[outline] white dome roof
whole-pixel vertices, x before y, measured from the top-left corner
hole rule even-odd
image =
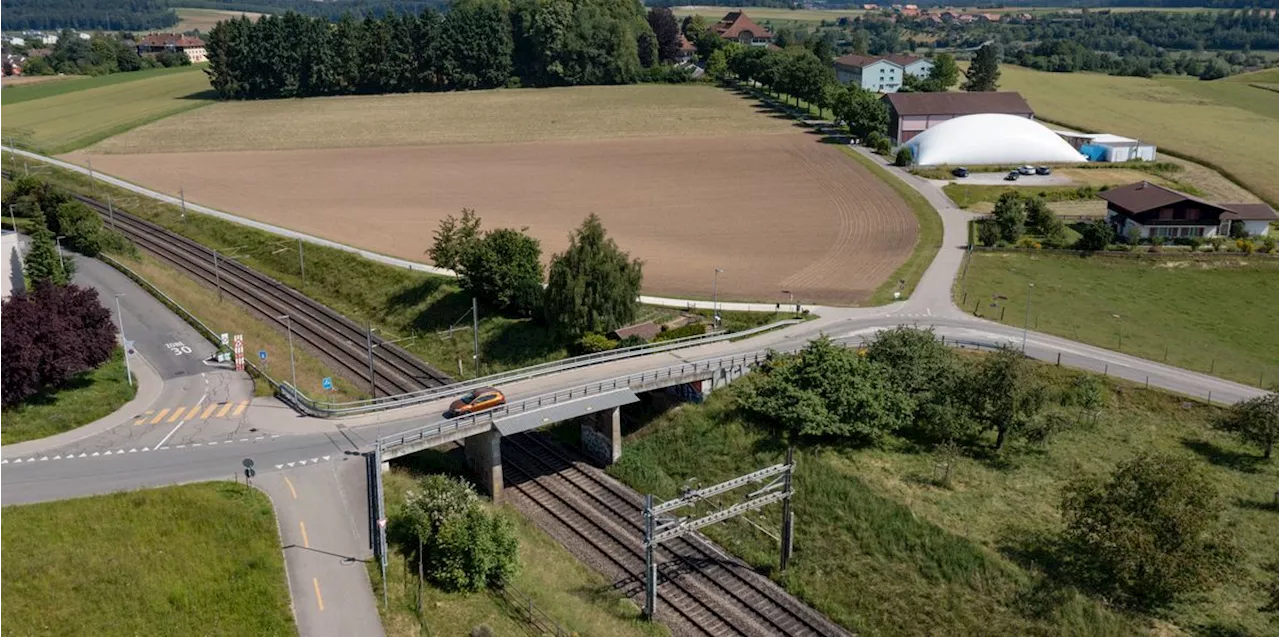
[[[929,128],[907,142],[912,149],[915,162],[920,165],[938,165],[1052,163],[1085,162],[1086,158],[1058,135],[1043,125],[1029,118],[1006,114],[974,114],[955,118]]]

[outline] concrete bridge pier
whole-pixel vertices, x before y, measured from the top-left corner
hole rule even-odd
[[[502,434],[496,430],[489,430],[464,439],[464,452],[469,466],[479,485],[491,498],[495,504],[502,501],[503,479],[500,448]]]
[[[604,466],[615,463],[622,456],[622,440],[620,407],[614,407],[579,417],[581,445],[587,456]]]

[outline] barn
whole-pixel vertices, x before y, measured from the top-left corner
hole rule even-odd
[[[904,144],[927,129],[957,117],[979,114],[1005,114],[1030,119],[1034,118],[1034,112],[1022,96],[1015,92],[956,92],[934,93],[897,93],[886,94],[882,99],[888,106],[890,116],[889,135],[894,146]]]

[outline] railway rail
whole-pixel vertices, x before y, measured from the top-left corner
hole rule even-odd
[[[748,566],[695,535],[666,542],[656,551],[659,564],[659,615],[681,634],[702,635],[772,635],[805,636],[848,635],[847,631],[794,598]],[[520,479],[507,478],[508,485],[560,524],[572,541],[561,542],[586,548],[592,555],[590,561],[623,575],[622,592],[636,599],[643,596],[642,504],[637,495],[583,468],[566,451],[535,433],[503,437],[504,467],[513,471]]]
[[[284,327],[289,323],[295,338],[336,365],[335,371],[348,378],[368,385],[372,381],[375,395],[393,396],[454,383],[454,379],[429,365],[397,345],[385,341],[341,314],[289,287],[239,262],[195,241],[117,208],[110,209],[91,197],[73,194],[74,198],[99,214],[119,232],[140,248],[174,266],[206,285],[218,288],[271,323]],[[373,355],[371,379],[369,352],[371,343]],[[9,171],[2,171],[4,177],[11,178]]]

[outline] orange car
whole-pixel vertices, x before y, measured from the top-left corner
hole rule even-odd
[[[452,402],[445,415],[448,419],[462,415],[477,413],[505,404],[505,397],[501,391],[492,387],[482,387],[466,394]]]

